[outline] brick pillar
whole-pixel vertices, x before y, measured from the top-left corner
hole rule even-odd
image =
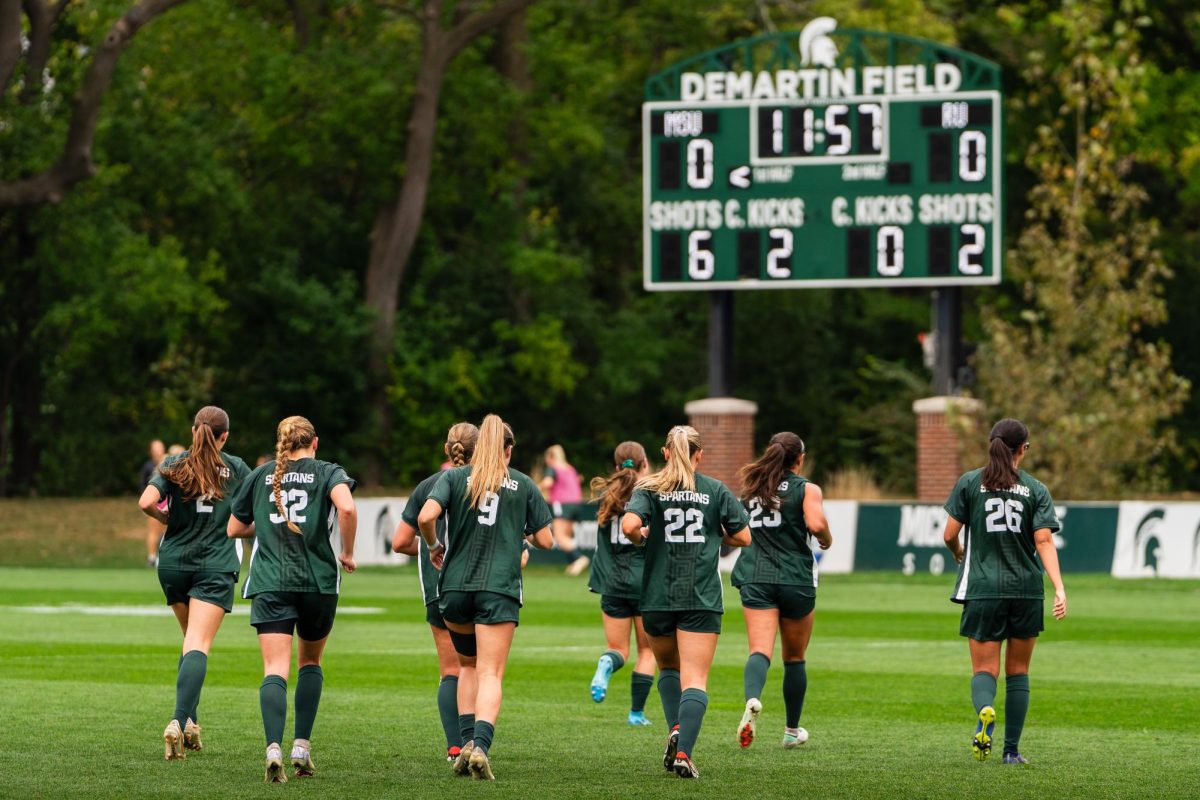
[[[754,459],[754,417],[758,408],[754,402],[730,397],[717,397],[688,402],[684,407],[690,423],[699,432],[703,446],[704,456],[699,468],[701,472],[722,481],[736,493],[741,489],[737,474],[741,467]]]
[[[942,504],[947,499],[957,479],[965,470],[959,433],[950,423],[950,416],[974,416],[984,408],[979,400],[955,396],[940,396],[920,399],[914,402],[913,409],[917,419],[917,499],[921,502]]]

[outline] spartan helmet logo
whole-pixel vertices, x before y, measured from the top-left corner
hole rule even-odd
[[[799,49],[802,66],[818,66],[832,68],[836,67],[837,46],[829,36],[837,27],[837,21],[830,17],[819,17],[810,21],[802,31],[799,40]]]
[[[1165,509],[1154,509],[1145,515],[1139,523],[1134,539],[1133,557],[1135,562],[1133,566],[1137,573],[1153,575],[1157,574],[1161,545],[1161,538],[1158,534],[1158,528],[1165,516]]]

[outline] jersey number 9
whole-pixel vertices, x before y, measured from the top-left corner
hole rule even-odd
[[[478,509],[480,513],[477,519],[479,524],[486,526],[491,526],[495,524],[498,514],[500,498],[498,494],[493,492],[488,492],[480,504]]]

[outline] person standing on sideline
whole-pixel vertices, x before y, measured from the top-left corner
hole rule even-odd
[[[465,742],[454,765],[454,773],[484,780],[495,780],[489,756],[502,699],[502,681],[523,599],[521,564],[525,540],[544,550],[552,546],[550,511],[532,479],[508,466],[514,442],[513,433],[499,416],[490,414],[483,420],[470,464],[442,472],[418,516],[418,527],[430,551],[431,562],[440,568],[438,603],[460,661],[460,686],[468,672],[473,672],[477,693],[468,707],[459,693],[460,709],[473,708],[476,719],[472,731],[464,731]],[[446,513],[445,543],[437,539],[437,521]]]
[[[806,450],[803,440],[793,432],[775,433],[761,457],[741,470],[744,503],[749,513],[753,542],[743,550],[733,570],[732,585],[740,590],[750,653],[744,669],[745,710],[736,735],[743,749],[753,743],[757,719],[762,709],[761,697],[775,644],[776,632],[780,633],[784,666],[783,691],[786,718],[782,746],[794,749],[808,740],[808,732],[799,725],[807,688],[806,651],[813,628],[817,575],[809,537],[815,537],[822,551],[833,545],[819,487],[801,476]]]
[[[177,669],[175,712],[163,733],[166,760],[185,758],[185,750],[201,751],[202,745],[197,709],[207,670],[209,651],[225,615],[231,611],[241,560],[241,548],[224,536],[230,514],[232,496],[251,471],[242,460],[223,451],[229,435],[229,416],[215,405],[199,409],[194,419],[191,448],[178,455],[164,458],[149,478],[138,505],[145,514],[165,528],[158,560],[158,577],[166,599],[183,631],[183,646]]]
[[[968,638],[972,667],[971,693],[977,719],[970,747],[975,758],[983,762],[991,752],[996,713],[994,708],[1003,642],[1006,680],[1003,764],[1015,765],[1028,763],[1018,748],[1030,700],[1029,666],[1037,638],[1043,629],[1044,595],[1043,567],[1055,590],[1052,614],[1059,621],[1067,615],[1067,600],[1052,534],[1061,528],[1047,487],[1019,467],[1030,448],[1029,431],[1018,419],[1002,419],[990,430],[987,466],[961,475],[944,506],[949,516],[944,532],[945,543],[960,566],[951,599],[963,606],[959,634]]]
[[[613,456],[615,470],[607,477],[596,477],[590,483],[591,490],[599,496],[597,547],[589,579],[589,590],[599,594],[607,648],[600,658],[590,686],[591,698],[598,703],[605,699],[611,675],[624,665],[629,656],[629,639],[632,630],[637,646],[637,659],[631,675],[631,706],[627,720],[629,725],[650,725],[643,711],[654,679],[655,661],[643,626],[640,606],[645,550],[631,543],[620,530],[620,518],[637,482],[650,472],[644,448],[636,442],[626,441],[618,445]]]
[[[567,575],[578,576],[589,566],[590,559],[577,549],[574,532],[575,524],[583,500],[581,479],[577,472],[567,461],[563,448],[555,443],[545,451],[545,470],[540,485],[546,500],[550,503],[553,516],[552,531],[556,545],[568,558],[570,562],[565,570]]]
[[[141,467],[140,476],[140,488],[143,494],[155,474],[159,465],[166,456],[166,449],[162,440],[156,439],[149,442],[148,453],[148,458]],[[158,566],[158,551],[159,543],[166,531],[165,525],[155,516],[147,514],[147,522],[146,545],[147,551],[146,566],[153,568]]]
[[[275,459],[253,470],[235,496],[227,532],[230,538],[254,536],[255,542],[242,595],[252,600],[250,624],[257,629],[265,674],[259,692],[266,744],[266,782],[286,783],[281,746],[287,714],[287,682],[291,664],[293,633],[299,636],[294,733],[291,764],[298,778],[315,774],[310,742],[323,687],[322,655],[334,623],[340,587],[340,568],[351,574],[357,567],[353,556],[358,517],[352,494],[355,482],[340,465],[316,459],[319,439],[310,420],[292,415],[278,424]],[[335,514],[342,552],[335,557],[331,542]]]
[[[406,503],[392,541],[393,551],[418,558],[418,569],[426,611],[426,620],[431,629],[439,662],[440,681],[437,693],[437,705],[446,740],[448,761],[454,762],[475,725],[474,704],[476,690],[473,670],[463,682],[458,657],[438,605],[439,597],[438,585],[439,573],[430,560],[428,547],[418,533],[418,517],[431,491],[445,469],[464,466],[472,458],[479,433],[477,426],[468,422],[459,422],[449,429],[444,446],[448,465],[425,479],[414,489]],[[445,517],[439,517],[436,526],[437,541],[445,545]],[[461,710],[458,698],[460,692],[463,696],[463,709],[470,708],[470,713]]]
[[[635,544],[645,542],[646,550],[641,606],[643,622],[660,671],[658,687],[669,732],[663,759],[664,767],[682,778],[699,778],[699,773],[691,759],[708,704],[707,680],[721,627],[723,584],[718,569],[721,542],[740,548],[751,543],[749,519],[741,504],[724,483],[695,471],[703,455],[699,433],[691,426],[676,426],[669,431],[663,453],[666,463],[663,469],[639,481],[622,517],[622,533]]]

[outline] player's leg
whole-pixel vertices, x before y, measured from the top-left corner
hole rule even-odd
[[[147,567],[158,567],[158,547],[167,527],[157,520],[152,518],[147,519],[148,524],[146,536],[147,556]]]
[[[676,615],[671,612],[643,612],[643,623],[650,647],[654,655],[659,671],[658,688],[668,732],[663,758],[664,768],[672,771],[678,748],[679,734],[679,708],[681,696],[680,656],[676,633]]]
[[[783,743],[785,747],[796,747],[808,740],[808,732],[799,725],[807,689],[806,652],[811,637],[815,615],[812,598],[795,597],[781,618],[781,645],[784,664],[783,691],[786,717]]]
[[[607,648],[600,657],[589,688],[592,699],[598,703],[605,699],[611,675],[623,667],[629,655],[629,639],[632,626],[632,616],[618,616],[623,613],[618,604],[601,596],[602,618]]]
[[[707,681],[717,642],[721,615],[715,614],[693,614],[697,619],[702,616],[709,618],[703,624],[687,621],[681,623],[700,630],[686,630],[681,627],[677,632],[682,692],[679,707],[679,739],[674,770],[680,778],[694,778],[700,775],[691,761],[708,704]],[[714,624],[717,630],[711,630]]]
[[[566,568],[566,574],[576,576],[582,573],[590,564],[590,559],[577,549],[574,532],[575,528],[574,521],[567,517],[561,515],[566,513],[561,509],[560,504],[556,503],[555,507],[558,511],[552,521],[551,528],[553,537],[556,545],[568,558],[570,562]]]
[[[299,639],[297,660],[298,672],[295,696],[294,740],[290,760],[297,777],[311,777],[315,772],[315,767],[311,754],[311,737],[323,688],[323,674],[321,659],[328,640],[329,628],[321,624],[298,626]]]
[[[743,610],[748,639],[749,655],[744,668],[744,711],[736,734],[741,747],[750,747],[755,734],[757,719],[762,709],[761,696],[765,684],[779,624],[779,610],[775,607],[766,607],[747,598],[747,591],[753,587],[743,586],[742,591],[744,605]]]
[[[453,770],[457,775],[464,776],[470,774],[469,761],[473,752],[476,723],[477,679],[477,646],[476,627],[473,622],[458,622],[465,614],[473,613],[473,606],[464,592],[453,592],[451,598],[443,597],[441,608],[451,641],[459,661],[459,678],[457,692],[458,719],[462,744],[460,752],[454,761]]]
[[[1020,755],[1019,745],[1030,701],[1029,667],[1037,638],[1009,638],[1005,651],[1006,694],[1005,698],[1005,727],[1003,757],[1003,764],[1020,764],[1027,763],[1027,759]]]
[[[202,746],[197,709],[207,669],[208,654],[216,634],[227,612],[226,606],[191,596],[187,613],[187,624],[177,676],[175,718],[184,732],[184,743],[187,750],[202,751]],[[227,601],[232,608],[232,590]]]
[[[265,780],[272,783],[283,783],[287,781],[280,744],[283,738],[287,709],[287,681],[290,669],[292,638],[291,630],[296,619],[275,621],[258,625],[258,637],[264,665],[264,678],[260,686],[260,706],[267,745]]]
[[[640,614],[632,618],[637,650],[637,657],[631,677],[631,708],[628,720],[630,725],[651,725],[650,721],[645,717],[644,708],[654,681],[655,659]]]
[[[430,623],[430,627],[438,657],[440,679],[437,694],[437,703],[447,747],[447,760],[453,761],[461,751],[463,741],[459,724],[459,712],[457,698],[461,667],[447,628],[435,605],[431,604],[432,614],[437,614],[438,624]]]
[[[984,641],[969,638],[969,647],[972,664],[972,677],[971,686],[972,702],[976,712],[976,725],[972,743],[972,752],[976,759],[982,761],[990,755],[996,716],[994,706],[999,668],[1001,644],[999,641]]]
[[[476,706],[475,746],[470,762],[471,773],[476,779],[494,780],[488,757],[502,700],[502,680],[516,625],[515,621],[476,625],[477,644],[478,648],[477,671],[478,688]]]

